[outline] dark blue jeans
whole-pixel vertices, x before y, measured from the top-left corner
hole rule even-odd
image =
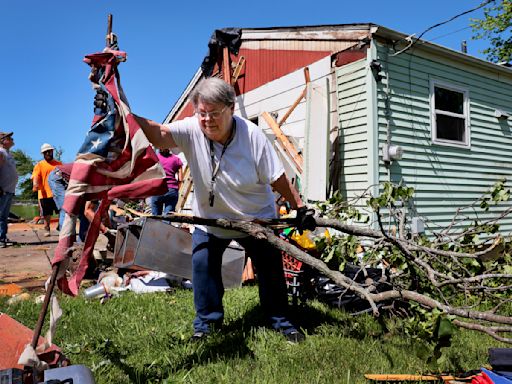
[[[11,205],[14,194],[12,193],[4,192],[2,196],[0,196],[0,241],[6,241],[7,237],[8,223],[8,219]]]
[[[232,239],[221,239],[196,228],[192,236],[192,245],[193,249],[192,264],[193,271],[192,279],[196,316],[193,322],[194,330],[209,333],[211,324],[218,324],[222,323],[224,316],[222,301],[224,290],[221,273],[222,254]],[[251,258],[256,268],[259,285],[259,296],[261,305],[265,315],[273,328],[285,333],[295,329],[286,318],[288,299],[283,269],[281,253],[265,241],[255,239],[250,237],[235,240],[246,249],[251,250]]]
[[[50,173],[48,177],[48,183],[52,192],[54,201],[56,206],[59,211],[59,228],[62,228],[63,223],[65,215],[65,211],[62,208],[64,201],[65,193],[67,186],[67,184],[61,176],[60,171],[55,167]]]
[[[156,196],[151,197],[151,213],[154,215],[165,215],[171,212],[175,211],[175,208],[178,201],[179,194],[178,189],[170,188],[164,195]]]

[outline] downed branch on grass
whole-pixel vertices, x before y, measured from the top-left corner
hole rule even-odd
[[[357,282],[337,271],[330,269],[325,262],[312,256],[290,243],[275,235],[273,228],[293,225],[293,219],[260,220],[256,222],[242,221],[232,221],[225,219],[207,219],[198,217],[175,214],[164,216],[148,216],[157,219],[164,219],[168,221],[181,223],[209,225],[242,232],[257,239],[267,241],[276,248],[317,270],[329,278],[336,284],[356,294],[369,303],[374,315],[379,316],[379,311],[375,303],[399,300],[418,303],[421,307],[439,311],[443,314],[491,324],[470,323],[458,321],[453,323],[461,327],[478,331],[485,333],[501,341],[512,343],[512,338],[501,337],[498,332],[512,332],[512,327],[497,327],[492,324],[501,324],[512,325],[512,317],[497,314],[492,311],[480,311],[469,308],[462,308],[449,304],[447,298],[442,302],[433,298],[426,294],[394,286],[388,291],[377,293],[372,292],[372,287]],[[381,225],[380,231],[369,228],[342,223],[334,219],[316,218],[317,226],[332,228],[349,235],[365,238],[372,238],[387,246],[393,246],[399,249],[409,262],[425,275],[435,289],[448,285],[452,285],[467,290],[471,284],[478,283],[479,291],[491,290],[496,288],[483,286],[482,282],[488,279],[510,279],[512,275],[506,274],[485,274],[466,277],[462,276],[454,277],[445,272],[439,272],[433,265],[440,260],[429,261],[421,257],[421,254],[451,257],[460,257],[461,253],[449,251],[441,251],[412,243],[413,242],[395,238],[386,233]],[[493,247],[497,246],[495,241]],[[470,258],[474,255],[468,254]]]

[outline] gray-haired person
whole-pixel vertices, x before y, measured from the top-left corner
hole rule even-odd
[[[10,150],[14,145],[13,132],[0,132],[0,249],[14,244],[7,238],[8,224],[8,218],[18,179],[18,175],[16,169],[16,164]]]
[[[163,125],[144,118],[136,118],[151,143],[160,148],[179,147],[184,153],[189,165],[194,184],[195,197],[193,207],[194,215],[205,218],[224,218],[234,220],[268,219],[277,217],[273,189],[279,193],[297,210],[305,228],[314,228],[314,219],[306,214],[303,202],[285,174],[283,166],[271,144],[258,126],[243,118],[234,115],[236,94],[232,86],[217,77],[201,80],[190,95],[195,111],[195,116]],[[223,322],[224,312],[222,301],[224,290],[221,274],[222,254],[233,238],[246,249],[250,249],[252,258],[257,271],[261,306],[272,328],[282,333],[291,342],[299,342],[305,338],[287,318],[288,299],[280,252],[263,240],[259,240],[236,231],[210,226],[197,225],[193,233],[192,280],[196,316],[193,322],[194,332],[192,339],[202,339]]]

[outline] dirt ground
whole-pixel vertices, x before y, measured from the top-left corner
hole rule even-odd
[[[58,242],[58,233],[55,229],[57,223],[52,223],[51,237],[44,237],[43,224],[19,223],[9,224],[8,231],[8,238],[18,243],[17,245],[0,249],[0,284],[11,283],[15,283],[26,289],[30,290],[43,288],[45,282],[51,273],[51,266],[50,261],[53,256],[55,248]]]

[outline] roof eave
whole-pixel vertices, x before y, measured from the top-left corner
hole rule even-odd
[[[511,75],[512,75],[512,68],[510,68],[481,59],[471,55],[423,40],[419,40],[415,43],[415,47],[423,49],[447,57],[467,62],[475,65],[482,66],[487,69],[497,71]],[[410,36],[397,31],[395,31],[385,27],[375,25],[372,29],[372,36],[380,37],[387,40],[398,41],[402,40],[405,42]]]
[[[261,28],[242,28],[242,41],[261,40],[343,40],[358,40],[369,36],[374,25],[370,23],[359,23],[357,24],[335,25],[300,26]]]

